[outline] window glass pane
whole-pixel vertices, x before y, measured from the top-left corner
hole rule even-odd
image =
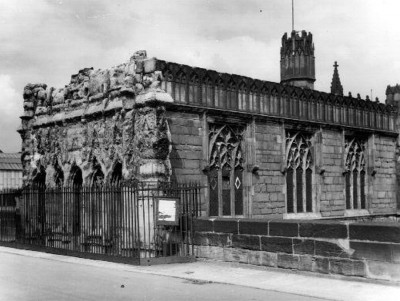
[[[243,215],[243,176],[242,178],[243,171],[240,169],[236,169],[234,175],[235,179],[234,183],[235,193],[235,215]]]
[[[312,171],[309,167],[306,171],[306,211],[308,212],[312,212]]]
[[[287,189],[287,211],[288,213],[292,213],[294,212],[293,203],[293,187],[294,189],[293,180],[293,169],[291,168],[290,167],[287,171],[286,177]]]
[[[230,170],[226,168],[224,168],[222,172],[222,200],[223,214],[224,216],[229,215],[231,215],[231,189],[230,174]]]
[[[210,170],[208,178],[210,191],[209,210],[209,215],[212,216],[218,216],[218,173],[217,169],[214,168]]]
[[[303,206],[303,169],[300,167],[298,167],[296,171],[296,188],[297,206],[297,212],[302,212],[304,211]]]

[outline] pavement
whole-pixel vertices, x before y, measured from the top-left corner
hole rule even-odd
[[[188,263],[169,264],[148,266],[138,266],[79,258],[4,247],[0,247],[0,254],[5,253],[18,255],[27,257],[36,258],[98,268],[104,268],[116,271],[120,271],[147,274],[184,279],[200,284],[205,283],[217,283],[258,289],[273,292],[277,292],[310,297],[328,300],[349,300],[353,301],[362,300],[383,300],[387,301],[400,300],[400,286],[390,282],[375,282],[360,278],[325,275],[254,266],[243,264],[204,260]]]

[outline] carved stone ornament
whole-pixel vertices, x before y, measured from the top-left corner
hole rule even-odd
[[[286,139],[286,156],[287,160],[286,163],[288,168],[296,169],[300,167],[304,170],[311,168],[312,164],[311,143],[311,137],[303,134],[299,132],[293,134],[288,131]]]
[[[361,140],[354,138],[353,139],[347,140],[346,139],[345,148],[345,171],[347,172],[351,172],[355,170],[356,170],[360,171],[365,170],[365,153],[364,155],[365,147],[365,142]]]
[[[229,169],[234,169],[239,168],[243,169],[244,158],[243,157],[242,144],[244,132],[244,128],[239,126],[227,125],[214,124],[210,124],[209,129],[209,165],[210,169],[212,168],[221,169],[225,167]]]

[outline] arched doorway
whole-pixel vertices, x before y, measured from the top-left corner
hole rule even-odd
[[[111,181],[110,181],[112,185],[120,185],[122,180],[122,164],[119,162],[117,162],[114,167],[111,177]]]
[[[70,181],[72,185],[72,205],[71,203],[72,210],[71,215],[72,213],[72,235],[80,235],[81,221],[81,213],[80,211],[82,199],[81,199],[83,179],[81,169],[74,165],[71,169],[71,176]]]
[[[104,182],[104,174],[99,163],[97,161],[94,157],[93,164],[93,171],[92,175],[90,179],[90,188],[91,192],[90,194],[89,211],[90,217],[89,221],[91,225],[92,234],[98,236],[102,235],[103,216],[104,204],[104,196],[105,198],[103,186]]]
[[[108,218],[107,226],[108,232],[109,237],[116,241],[122,236],[120,232],[123,218],[123,208],[122,204],[123,200],[122,193],[122,166],[121,162],[117,162],[115,165],[111,174],[110,184],[110,189],[112,196],[109,203],[107,207],[108,208],[107,213]]]

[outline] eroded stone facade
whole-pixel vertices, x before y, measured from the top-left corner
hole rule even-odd
[[[44,178],[39,175],[45,173],[46,186],[53,186],[58,183],[73,184],[73,176],[70,171],[78,167],[82,174],[82,184],[93,184],[96,171],[104,183],[111,183],[115,177],[125,180],[169,180],[171,169],[169,159],[171,140],[168,124],[166,120],[164,103],[172,102],[172,98],[160,88],[162,73],[155,70],[155,59],[147,59],[145,50],[136,53],[127,63],[105,70],[81,69],[79,73],[72,76],[70,84],[60,89],[49,87],[45,84],[28,84],[24,90],[24,112],[20,132],[22,139],[22,160],[24,167],[24,183],[29,184]],[[119,171],[115,171],[117,165],[121,167]]]

